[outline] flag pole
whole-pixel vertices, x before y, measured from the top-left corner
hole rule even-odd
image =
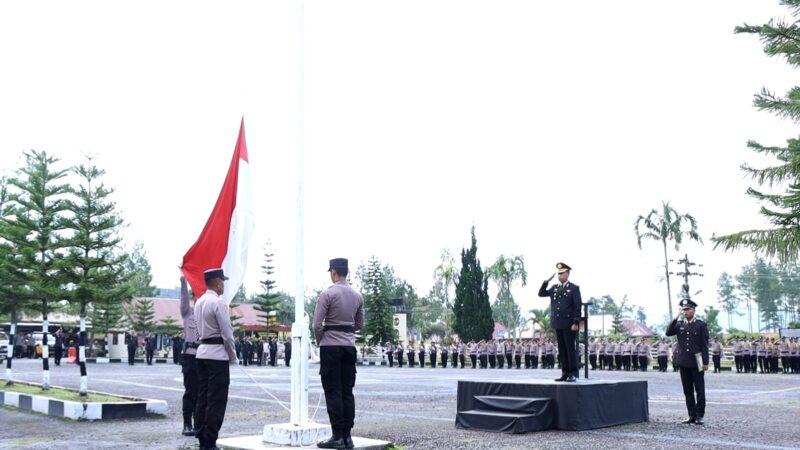
[[[309,327],[305,324],[304,315],[305,288],[304,277],[304,0],[298,0],[299,9],[298,28],[298,118],[297,181],[296,251],[295,319],[292,328],[292,336],[291,419],[291,423],[296,426],[301,426],[308,422],[308,375]]]
[[[305,293],[304,270],[305,263],[304,258],[304,0],[298,0],[298,116],[297,182],[296,217],[296,274],[295,297],[295,315],[292,327],[290,409],[290,422],[281,424],[265,424],[261,440],[267,443],[294,446],[308,446],[331,437],[332,433],[330,426],[309,421],[308,408],[308,386],[310,343],[310,327],[304,315]]]

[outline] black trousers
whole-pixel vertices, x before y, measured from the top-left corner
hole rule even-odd
[[[146,361],[148,365],[152,365],[154,352],[153,350],[146,350]]]
[[[63,355],[63,347],[55,347],[54,350],[55,354],[54,355],[54,361],[56,366],[59,366]]]
[[[355,406],[353,392],[356,376],[356,354],[355,347],[345,346],[320,346],[320,373],[322,386],[324,391],[329,419],[334,436],[348,437],[354,424]]]
[[[448,353],[441,353],[441,357],[442,365],[443,368],[447,368],[448,358]]]
[[[568,328],[566,329],[556,329],[556,334],[559,353],[561,360],[561,371],[565,374],[577,377],[578,375],[578,365],[576,347],[575,342],[577,333]]]
[[[663,372],[667,371],[668,356],[666,355],[659,355],[658,360],[659,366],[659,370]]]
[[[196,359],[198,371],[198,393],[195,414],[195,426],[198,430],[196,436],[199,441],[201,448],[212,447],[216,446],[216,441],[223,422],[227,404],[230,378],[229,369],[229,361],[225,360]]]
[[[712,355],[712,359],[714,367],[714,373],[721,372],[720,367],[721,359],[721,355]]]
[[[389,364],[389,367],[393,367],[393,353],[388,351],[387,356]]]
[[[590,354],[589,359],[592,371],[593,370],[595,370],[597,366],[597,355],[595,354]]]
[[[408,355],[408,359],[409,367],[413,368],[415,365],[415,353],[413,352],[409,352]]]
[[[460,356],[461,355],[457,352],[454,352],[452,355],[452,367],[454,368],[458,367],[458,363]]]
[[[734,358],[734,360],[736,368],[737,373],[741,372],[742,371],[742,367],[741,356],[739,355],[735,355]]]
[[[402,368],[403,366],[403,352],[398,352],[397,354],[396,352],[396,357],[399,367]]]
[[[516,368],[519,369],[521,368],[521,356],[523,355],[517,354],[515,356],[514,354],[515,365],[516,363]]]
[[[704,417],[705,407],[706,404],[705,397],[704,372],[694,368],[690,368],[680,367],[679,370],[688,413],[690,417]]]
[[[506,364],[509,369],[513,368],[512,367],[512,353],[505,353]]]
[[[757,357],[758,361],[758,364],[760,368],[761,373],[765,373],[765,357],[763,356],[759,356]]]
[[[489,354],[488,357],[489,367],[491,368],[495,368],[497,359],[495,354]]]
[[[531,355],[529,354],[525,354],[524,356],[525,364],[525,368],[528,369],[531,367]]]
[[[437,363],[437,353],[430,353],[430,364],[432,368],[435,368]]]
[[[196,407],[198,392],[198,372],[197,365],[194,354],[185,354],[180,358],[182,366],[183,382],[185,390],[182,400],[182,408],[184,425],[192,426]],[[197,423],[195,419],[195,428],[197,427]]]
[[[134,365],[135,361],[134,362],[135,358],[136,347],[133,347],[129,346],[128,349],[128,361],[129,365]]]
[[[539,361],[538,355],[534,355],[531,355],[531,359],[532,367],[534,369],[538,369],[538,359]]]
[[[463,368],[465,367],[465,354],[461,353],[459,353],[459,357],[460,367]]]
[[[648,357],[646,356],[638,356],[640,369],[642,371],[647,371],[648,362]]]
[[[504,366],[504,356],[505,355],[501,354],[496,358],[497,360],[498,367],[502,369]]]
[[[276,366],[277,356],[277,351],[270,351],[269,360],[270,358],[270,364],[273,368],[274,367]]]
[[[482,368],[487,368],[487,354],[481,354],[480,356],[479,354],[480,366]]]
[[[420,363],[420,367],[425,367],[425,357],[426,353],[422,352],[420,352],[419,355]]]
[[[476,361],[477,359],[477,355],[473,354],[469,354],[472,366],[473,369],[477,367]]]
[[[286,367],[290,367],[291,355],[291,349],[287,350],[289,351],[285,351],[284,357],[285,365]]]

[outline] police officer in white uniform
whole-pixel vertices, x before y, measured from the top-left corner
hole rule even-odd
[[[195,316],[200,344],[196,353],[196,360],[198,371],[198,395],[195,416],[196,437],[199,441],[201,450],[216,449],[216,441],[223,422],[227,403],[230,378],[229,365],[238,363],[235,351],[233,331],[228,311],[221,296],[224,291],[224,282],[227,278],[222,269],[217,268],[204,271],[204,277],[207,290],[195,303]]]

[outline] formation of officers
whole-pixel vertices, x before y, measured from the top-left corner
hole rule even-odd
[[[734,361],[737,373],[789,373],[796,374],[800,373],[800,345],[797,338],[785,338],[779,339],[769,339],[763,338],[755,340],[739,339],[732,339],[727,343],[734,353]],[[712,353],[716,372],[722,352],[722,345],[716,337],[712,344]]]
[[[515,341],[512,339],[497,339],[487,341],[483,340],[476,342],[472,341],[466,342],[456,340],[450,345],[431,342],[427,344],[410,342],[406,344],[390,342],[385,347],[377,346],[371,347],[372,352],[385,355],[390,368],[397,364],[399,368],[406,364],[410,367],[450,367],[495,368],[541,368],[546,369],[555,368],[558,355],[557,347],[551,340],[535,339],[524,339]],[[362,347],[362,352],[366,353],[366,347]]]

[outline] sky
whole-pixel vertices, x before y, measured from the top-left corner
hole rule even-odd
[[[782,60],[766,58],[755,35],[733,35],[734,26],[790,16],[776,1],[639,2],[421,1],[304,1],[275,2],[2,2],[0,13],[0,173],[11,176],[21,164],[22,150],[37,149],[58,156],[65,167],[83,162],[86,155],[107,172],[105,182],[116,190],[113,198],[127,225],[123,232],[128,247],[143,242],[158,287],[176,287],[181,258],[199,235],[219,192],[231,158],[241,117],[245,122],[257,215],[245,288],[258,293],[264,245],[271,241],[278,288],[295,292],[298,149],[304,147],[304,282],[307,293],[328,286],[327,259],[349,257],[352,270],[374,255],[426,295],[443,249],[457,255],[470,241],[470,228],[475,225],[480,262],[487,267],[500,255],[522,255],[530,278],[512,290],[523,311],[546,307],[546,299],[537,298],[538,287],[561,260],[573,267],[572,278],[585,298],[607,294],[645,308],[650,323],[660,323],[667,311],[662,246],[655,241],[636,246],[635,219],[668,200],[677,211],[694,215],[705,244],[685,244],[671,258],[688,254],[704,275],[690,281],[700,307],[717,303],[716,282],[722,272],[736,273],[754,257],[750,252],[714,252],[710,237],[765,225],[756,203],[743,194],[751,184],[738,168],[743,163],[766,165],[745,147],[748,139],[779,146],[795,134],[795,125],[752,108],[753,95],[764,87],[781,94],[794,85],[790,68]],[[680,280],[674,278],[672,304],[676,306]],[[301,124],[301,78],[304,96]]]

